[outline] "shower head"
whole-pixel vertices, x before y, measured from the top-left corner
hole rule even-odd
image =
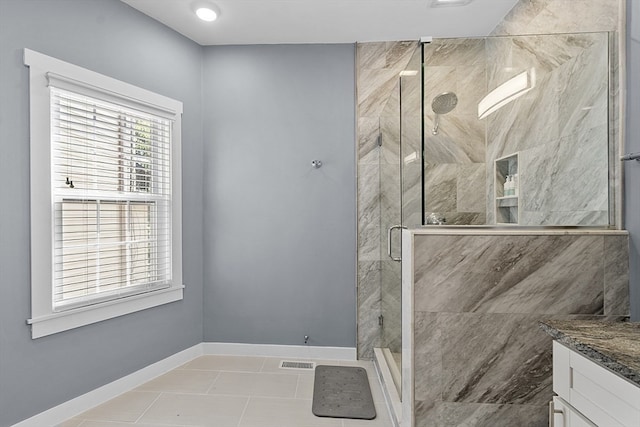
[[[438,95],[433,99],[432,104],[432,110],[437,114],[444,114],[448,113],[454,109],[458,103],[458,99],[455,93],[451,92],[445,92]]]
[[[431,133],[435,135],[438,133],[439,121],[439,115],[448,113],[452,111],[457,105],[458,99],[455,93],[451,92],[445,92],[438,95],[433,99],[431,104],[433,112],[436,113],[434,123],[434,127]]]

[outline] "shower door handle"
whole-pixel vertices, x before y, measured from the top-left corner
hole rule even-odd
[[[396,257],[395,258],[392,254],[392,233],[394,229],[406,229],[407,227],[400,225],[395,225],[390,227],[389,226],[387,233],[387,255],[394,261],[402,261],[402,256]]]

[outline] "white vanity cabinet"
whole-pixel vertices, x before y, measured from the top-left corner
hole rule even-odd
[[[603,367],[575,351],[555,341],[553,341],[553,390],[558,396],[554,398],[550,408],[550,426],[557,427],[640,427],[640,387]]]

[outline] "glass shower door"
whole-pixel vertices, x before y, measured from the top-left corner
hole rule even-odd
[[[381,232],[380,276],[381,280],[380,293],[380,342],[385,361],[399,395],[401,388],[401,271],[401,236],[402,222],[400,149],[401,141],[400,96],[400,80],[398,80],[380,118],[380,208]]]
[[[402,335],[401,319],[402,315],[401,298],[402,294],[401,265],[401,229],[420,226],[422,218],[421,207],[421,149],[422,143],[421,76],[419,72],[421,65],[421,49],[417,48],[406,69],[401,73],[380,119],[380,189],[381,229],[387,232],[382,233],[381,276],[381,347],[399,395],[401,395]]]

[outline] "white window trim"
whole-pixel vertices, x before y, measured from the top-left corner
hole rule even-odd
[[[31,327],[33,339],[45,336],[183,299],[182,268],[182,210],[181,187],[181,127],[182,103],[172,99],[28,49],[24,49],[24,64],[29,67],[30,97],[30,138],[31,220],[31,318],[26,321]],[[128,297],[54,313],[52,301],[53,265],[53,248],[52,235],[54,215],[51,187],[50,106],[47,73],[63,76],[76,84],[107,94],[111,93],[139,105],[157,109],[174,116],[171,157],[172,185],[172,265],[173,277],[170,287]]]

